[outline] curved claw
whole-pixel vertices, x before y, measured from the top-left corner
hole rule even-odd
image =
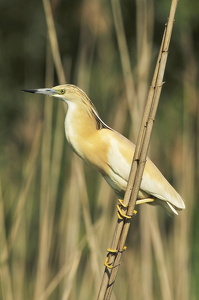
[[[120,206],[121,205],[116,205],[117,209],[118,209],[117,214],[119,219],[125,219],[123,218],[131,219],[133,215],[128,215],[124,213],[123,212]],[[137,211],[135,210],[134,209],[133,214],[137,214]]]
[[[118,252],[118,250],[117,249],[113,249],[109,248],[108,247],[107,252],[110,253],[114,254]]]
[[[122,207],[123,206],[125,208],[127,208],[128,205],[124,204],[124,200],[122,199],[118,199],[118,201]]]
[[[110,269],[114,268],[113,267],[112,265],[108,263],[108,257],[107,257],[104,263],[104,267],[105,266]]]

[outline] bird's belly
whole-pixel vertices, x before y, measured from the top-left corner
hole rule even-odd
[[[126,189],[126,181],[120,177],[116,174],[114,174],[114,176],[103,175],[103,176],[107,182],[112,188],[115,192],[115,193],[121,197],[123,197],[124,194]]]
[[[123,199],[124,195],[126,190],[127,184],[126,180],[125,180],[118,175],[116,174],[114,174],[114,176],[103,175],[103,176],[109,185],[110,185],[117,195],[119,197]],[[138,194],[138,198],[136,199],[141,199],[148,198],[150,195],[146,192],[142,190],[139,190]]]

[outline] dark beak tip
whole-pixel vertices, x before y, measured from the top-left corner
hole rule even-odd
[[[36,93],[37,90],[35,89],[24,89],[20,91],[32,93]]]

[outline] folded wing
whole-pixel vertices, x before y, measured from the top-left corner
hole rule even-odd
[[[109,141],[108,158],[108,162],[109,168],[107,174],[104,176],[107,181],[116,192],[119,195],[125,191],[129,175],[134,152],[136,146],[123,136],[116,132],[106,129],[102,129],[107,131],[106,137]],[[144,193],[155,198],[155,204],[160,204],[170,212],[178,214],[176,210],[180,210],[185,208],[184,202],[180,196],[170,184],[158,169],[148,157],[146,163],[140,188]]]

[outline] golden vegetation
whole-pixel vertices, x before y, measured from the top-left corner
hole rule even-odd
[[[103,270],[103,262],[115,225],[116,197],[105,182],[87,167],[83,168],[81,161],[71,151],[65,141],[63,124],[65,112],[61,103],[54,103],[50,98],[40,104],[33,98],[25,105],[27,118],[19,122],[15,130],[28,146],[24,155],[12,140],[5,151],[6,165],[1,165],[0,214],[0,299],[5,300],[95,299],[98,292]],[[165,175],[172,180],[174,185],[186,201],[186,210],[177,217],[171,219],[160,209],[148,206],[142,206],[133,222],[137,232],[128,236],[128,249],[125,253],[115,287],[112,299],[138,299],[142,300],[169,299],[181,300],[196,299],[198,290],[197,283],[197,236],[193,224],[197,229],[197,224],[198,166],[198,66],[190,26],[184,26],[181,19],[182,31],[176,30],[181,47],[180,55],[183,60],[180,77],[175,68],[174,60],[178,60],[174,48],[171,49],[169,64],[173,74],[166,83],[157,117],[153,139],[151,144],[150,155]],[[154,22],[154,4],[150,1],[135,1],[136,45],[128,43],[129,30],[135,33],[124,18],[128,13],[124,4],[122,12],[118,1],[112,1],[110,5],[89,0],[82,2],[81,8],[76,8],[81,20],[78,47],[78,55],[75,67],[69,57],[61,62],[57,40],[61,44],[70,43],[56,34],[48,0],[43,0],[48,27],[49,43],[46,47],[46,77],[41,86],[54,86],[54,70],[61,83],[70,82],[70,69],[73,65],[73,81],[90,95],[107,124],[134,140],[139,128],[142,111],[151,79],[150,75],[153,69],[153,62],[157,49],[153,42]],[[27,88],[27,78],[22,88]],[[43,104],[43,118],[40,112]],[[177,15],[175,27],[179,23]]]

